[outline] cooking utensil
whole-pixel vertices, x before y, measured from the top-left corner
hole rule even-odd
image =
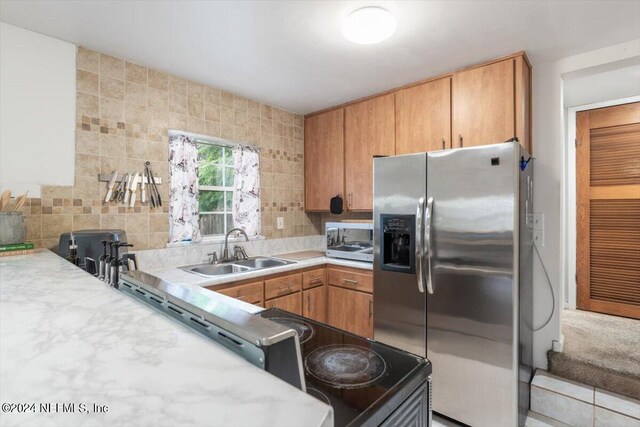
[[[8,204],[10,200],[11,196],[11,191],[9,190],[5,190],[0,197],[0,211],[4,211]]]
[[[131,180],[132,176],[131,173],[127,173],[127,178],[125,182],[124,193],[124,197],[123,201],[125,206],[128,205],[129,200],[130,196],[130,190]]]
[[[141,185],[141,203],[146,203],[146,182],[145,182],[147,178],[146,179],[146,174],[144,170],[143,170],[142,174]]]
[[[150,167],[150,163],[148,160],[145,164],[147,169],[148,174],[150,177],[152,185],[152,190],[155,194],[157,205],[161,207],[162,205],[161,197],[158,190],[157,185],[155,181],[153,173]]]
[[[28,191],[27,192],[17,198],[16,203],[16,204],[13,210],[16,211],[17,211],[22,207],[25,202],[27,197]]]
[[[108,185],[108,191],[105,198],[105,202],[107,202],[107,203],[111,200],[113,193],[114,186],[117,179],[118,173],[116,169],[113,173]]]
[[[130,208],[133,208],[135,203],[136,197],[136,193],[138,184],[139,174],[140,173],[136,172],[132,179],[132,182],[130,186],[130,190],[131,194],[130,199]]]
[[[127,174],[123,175],[123,176],[117,189],[118,194],[116,198],[117,202],[123,202],[124,200],[125,192],[125,188],[127,180]]]

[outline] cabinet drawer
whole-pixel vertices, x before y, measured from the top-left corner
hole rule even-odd
[[[333,268],[329,268],[329,284],[359,291],[373,293],[373,279],[371,273],[359,272],[349,270]]]
[[[256,283],[251,283],[221,290],[212,289],[219,293],[253,304],[260,303],[263,301],[263,282],[254,282]]]
[[[298,315],[302,315],[302,303],[301,298],[302,294],[301,292],[297,292],[289,295],[269,300],[265,304],[265,308],[278,308]]]
[[[302,281],[303,289],[307,289],[312,288],[318,286],[324,285],[326,280],[326,274],[325,268],[321,268],[301,273],[303,274],[303,283]]]
[[[265,281],[265,299],[270,299],[301,291],[302,285],[302,274],[298,273],[268,280]]]

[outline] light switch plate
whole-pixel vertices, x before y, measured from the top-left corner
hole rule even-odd
[[[282,217],[277,217],[277,229],[282,230],[280,229],[284,229],[284,218]]]

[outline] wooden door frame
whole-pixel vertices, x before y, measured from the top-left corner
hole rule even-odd
[[[625,102],[611,102],[607,105],[589,106],[584,106],[573,111],[575,119],[575,169],[574,173],[575,179],[575,244],[574,260],[575,272],[576,308],[598,312],[635,318],[640,318],[637,305],[610,302],[591,298],[590,287],[590,210],[591,198],[590,167],[578,170],[579,163],[590,164],[590,138],[591,134],[590,119],[590,111],[600,109],[617,107],[627,104],[640,103],[640,97],[633,97],[620,100]],[[612,122],[605,127],[619,125]],[[570,113],[568,117],[571,121],[573,117]]]
[[[568,309],[577,309],[577,287],[576,280],[577,270],[576,266],[577,242],[576,230],[577,222],[576,209],[577,205],[576,196],[576,149],[575,145],[576,133],[576,116],[577,112],[636,102],[640,102],[640,96],[619,99],[572,107],[567,108],[567,129],[563,153],[564,157],[562,177],[563,181],[561,210],[562,214],[561,222],[562,226],[562,261],[561,265],[563,281],[562,292],[564,296],[561,306]]]

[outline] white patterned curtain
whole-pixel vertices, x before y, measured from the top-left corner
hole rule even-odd
[[[169,202],[170,216],[170,242],[180,242],[185,241],[200,242],[202,239],[199,227],[198,180],[198,169],[197,146],[192,139],[185,135],[172,132],[169,137],[170,153],[169,159],[170,187]]]
[[[234,227],[242,228],[246,232],[248,236],[255,236],[260,235],[261,230],[260,209],[260,188],[259,165],[259,148],[250,146],[237,146],[233,148],[234,181],[233,202],[233,215]]]

